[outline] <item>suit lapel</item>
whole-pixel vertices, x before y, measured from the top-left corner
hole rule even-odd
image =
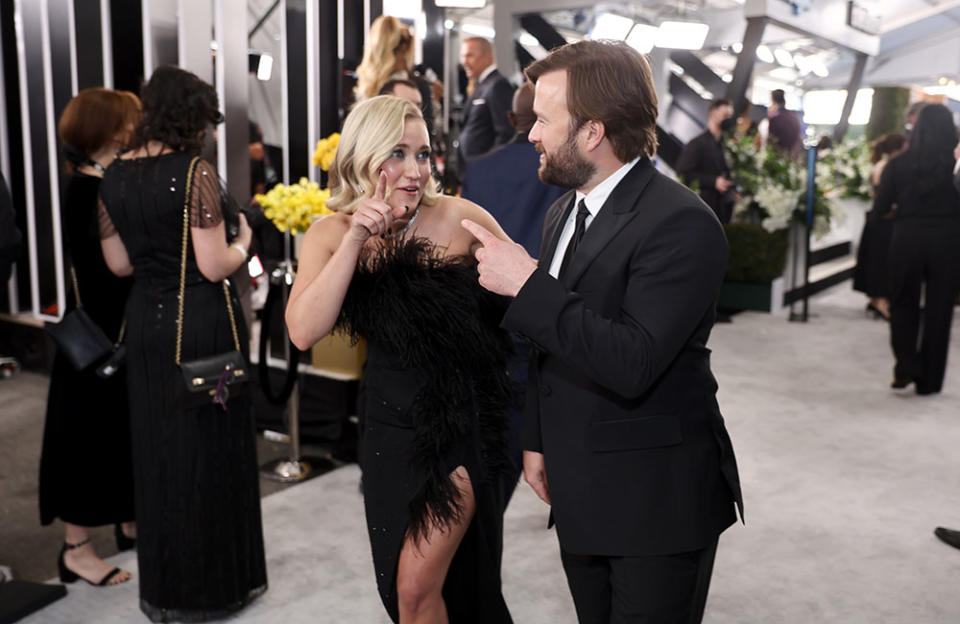
[[[539,262],[539,266],[545,270],[549,270],[563,227],[573,207],[575,196],[575,191],[571,191],[558,199],[550,213],[549,211],[545,220],[543,241]]]
[[[608,197],[597,216],[586,231],[576,252],[571,260],[563,280],[565,286],[572,288],[592,262],[613,237],[617,235],[626,224],[638,214],[639,198],[656,171],[648,158],[642,158],[617,185]]]

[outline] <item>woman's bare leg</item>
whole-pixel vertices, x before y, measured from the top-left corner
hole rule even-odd
[[[451,473],[451,478],[458,489],[461,512],[458,522],[442,529],[435,527],[431,528],[426,538],[417,544],[408,536],[405,540],[400,554],[397,576],[397,588],[400,624],[445,624],[449,621],[442,595],[442,590],[449,566],[475,514],[475,502],[473,489],[466,469],[460,466]]]

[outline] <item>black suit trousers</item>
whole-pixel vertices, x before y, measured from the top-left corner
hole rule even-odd
[[[896,360],[894,374],[897,379],[915,380],[917,393],[933,393],[941,390],[945,373],[954,305],[960,285],[960,219],[954,218],[904,219],[896,221],[890,247],[891,300],[891,343]],[[922,287],[925,292],[922,313],[920,304]]]
[[[699,624],[703,617],[717,546],[716,539],[704,549],[685,553],[657,556],[618,557],[583,555],[574,555],[561,550],[562,561],[580,624]]]

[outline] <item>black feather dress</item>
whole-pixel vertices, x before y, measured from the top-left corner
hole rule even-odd
[[[398,621],[396,582],[398,560],[405,536],[421,540],[433,526],[444,526],[460,514],[450,473],[460,465],[468,471],[475,495],[476,513],[449,569],[443,591],[450,622],[502,623],[512,621],[500,590],[500,564],[502,544],[501,474],[506,470],[508,459],[505,438],[508,409],[517,392],[506,371],[511,345],[508,334],[498,328],[506,301],[480,288],[474,267],[459,259],[441,259],[425,239],[391,241],[361,258],[344,301],[337,327],[367,341],[368,355],[364,376],[367,384],[363,439],[360,455],[367,522],[379,592],[391,619]]]

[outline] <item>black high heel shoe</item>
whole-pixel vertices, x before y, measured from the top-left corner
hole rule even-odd
[[[80,579],[93,586],[107,586],[110,580],[122,571],[119,567],[115,567],[102,578],[97,584],[90,581],[69,569],[65,563],[65,554],[68,550],[72,550],[83,546],[91,542],[90,538],[76,544],[71,544],[64,542],[58,558],[58,568],[60,581],[64,583],[72,583]]]
[[[125,535],[122,529],[122,525],[118,523],[119,524],[115,524],[115,536],[117,548],[120,552],[131,550],[136,547],[136,537],[132,538]]]
[[[866,306],[865,311],[866,314],[872,316],[873,319],[876,320],[882,319],[883,320],[889,321],[889,316],[885,315],[879,308],[872,303],[868,303]]]

